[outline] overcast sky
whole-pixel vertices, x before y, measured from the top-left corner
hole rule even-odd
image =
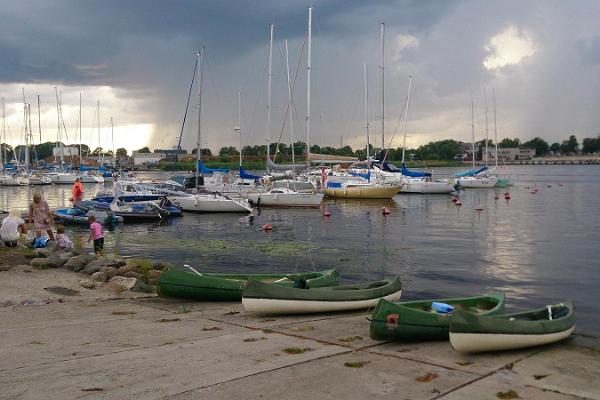
[[[70,142],[76,141],[80,92],[82,96],[82,135],[85,143],[111,148],[110,117],[114,119],[114,143],[132,150],[148,145],[152,148],[174,146],[179,135],[197,50],[203,45],[206,50],[202,115],[203,145],[216,150],[222,146],[237,145],[237,90],[242,92],[241,126],[244,144],[265,143],[267,128],[267,61],[270,23],[275,23],[271,138],[290,142],[290,130],[282,125],[287,105],[284,39],[289,41],[292,76],[301,64],[294,89],[294,123],[296,139],[305,139],[306,91],[306,51],[300,58],[305,38],[309,1],[274,0],[254,1],[183,1],[117,0],[77,1],[5,1],[0,8],[0,96],[4,97],[11,144],[18,144],[23,124],[22,88],[31,107],[34,137],[39,142],[36,95],[40,94],[42,141],[57,139],[55,86],[61,98],[64,120]],[[485,103],[487,98],[490,138],[494,135],[492,93],[495,89],[498,137],[520,137],[523,141],[538,135],[553,143],[575,133],[579,139],[600,134],[600,1],[398,1],[318,0],[314,3],[311,143],[330,145],[348,144],[357,149],[366,143],[365,131],[363,65],[368,64],[370,129],[372,143],[381,144],[381,73],[380,22],[386,24],[386,78],[385,83],[386,145],[400,146],[403,125],[396,131],[398,118],[402,115],[410,75],[414,75],[408,122],[408,147],[446,138],[471,141],[471,96],[475,102],[475,120],[477,140],[485,136]],[[196,86],[183,138],[184,147],[195,147],[198,97]],[[100,102],[100,133],[97,129],[96,101]]]

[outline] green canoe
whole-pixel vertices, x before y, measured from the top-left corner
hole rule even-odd
[[[317,287],[338,285],[339,273],[334,269],[317,272],[286,274],[233,274],[211,273],[199,273],[194,270],[190,271],[178,269],[172,269],[160,275],[157,292],[160,296],[198,300],[233,301],[242,299],[242,291],[248,280],[254,280],[264,282],[270,285],[287,286],[292,286],[297,282],[305,283],[309,287]]]
[[[470,313],[488,315],[498,314],[504,312],[504,293],[496,293],[488,295],[464,298],[425,300],[397,303],[381,300],[377,305],[374,311],[370,327],[371,338],[378,340],[419,341],[448,339],[449,319],[456,311],[449,313],[439,313],[431,308],[433,302],[449,304],[459,310],[464,310]]]
[[[263,314],[297,314],[344,311],[374,307],[378,300],[384,298],[397,302],[401,295],[401,281],[398,277],[394,279],[362,284],[315,288],[310,289],[286,287],[270,285],[255,281],[249,281],[243,291],[242,304],[247,311]]]
[[[568,338],[575,329],[575,320],[573,314],[573,305],[569,299],[559,304],[551,305],[539,309],[516,313],[493,316],[483,316],[460,312],[454,313],[450,323],[450,341],[455,350],[468,353],[517,349],[548,344]]]

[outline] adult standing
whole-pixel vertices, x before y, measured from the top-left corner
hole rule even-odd
[[[81,182],[81,179],[78,177],[73,185],[72,190],[72,199],[73,203],[75,203],[82,200],[83,196],[83,186]]]
[[[48,203],[42,199],[41,193],[35,193],[33,196],[33,201],[30,205],[29,210],[29,222],[33,221],[36,237],[41,237],[42,231],[46,231],[50,239],[54,241],[55,239],[52,229],[53,220]]]

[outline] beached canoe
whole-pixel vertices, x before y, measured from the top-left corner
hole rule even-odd
[[[460,352],[471,353],[518,349],[548,344],[568,338],[573,332],[575,328],[575,321],[573,313],[573,306],[571,300],[567,300],[562,303],[524,312],[500,315],[491,317],[471,314],[463,312],[455,312],[450,323],[450,341],[454,349]]]
[[[200,273],[193,270],[188,271],[179,269],[172,269],[161,274],[158,284],[158,292],[160,296],[209,301],[236,301],[242,299],[242,290],[249,280],[264,282],[270,285],[287,286],[292,286],[298,282],[304,283],[310,287],[332,286],[338,284],[339,273],[334,269],[317,272],[286,274],[232,274],[210,273]]]
[[[343,311],[373,307],[382,298],[392,301],[397,301],[401,295],[401,281],[398,277],[394,279],[361,284],[332,287],[312,288],[307,289],[290,287],[285,287],[270,285],[255,281],[249,281],[242,294],[242,303],[245,310],[262,314],[298,314]]]
[[[376,340],[418,341],[435,340],[448,340],[450,318],[454,312],[444,313],[437,312],[432,306],[434,302],[451,305],[456,310],[463,310],[474,314],[489,315],[501,314],[504,310],[504,293],[495,293],[488,295],[464,298],[425,300],[395,303],[384,300],[379,301],[373,313],[370,328],[371,337]]]

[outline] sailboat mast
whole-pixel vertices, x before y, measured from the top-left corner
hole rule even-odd
[[[113,117],[110,118],[111,128],[111,133],[112,151],[112,162],[113,168],[115,165],[115,155],[114,136],[114,130]]]
[[[201,128],[202,106],[202,96],[203,74],[203,61],[204,47],[201,47],[200,51],[197,55],[197,63],[199,66],[199,91],[198,95],[199,99],[198,123],[197,142],[196,155],[197,163],[196,161],[195,184],[196,192],[198,192],[199,169],[201,158]]]
[[[488,152],[489,154],[488,147],[488,141],[489,143],[488,136],[488,111],[487,96],[486,91],[484,91],[485,107],[485,165],[487,168],[488,164]]]
[[[474,105],[473,96],[472,99],[472,146],[472,167],[474,170],[475,166],[475,136],[474,117]]]
[[[385,23],[381,23],[380,28],[381,55],[381,85],[382,107],[381,122],[382,150],[386,149],[385,148]]]
[[[365,121],[365,127],[367,143],[366,152],[367,165],[367,169],[369,176],[370,181],[370,145],[369,130],[368,97],[368,91],[367,68],[367,63],[363,64],[364,86],[364,99]]]
[[[100,157],[102,154],[102,158],[100,159],[100,163],[103,164],[103,150],[101,146],[101,138],[100,119],[100,103],[98,99],[97,102],[97,122],[98,138],[99,142],[98,143],[99,152],[98,156]]]
[[[81,107],[82,109],[81,92],[79,95],[79,160],[80,166],[81,168],[82,160],[82,122],[81,118],[82,116]]]
[[[307,80],[306,117],[306,165],[308,169],[310,166],[310,123],[311,117],[310,100],[311,78],[311,63],[312,29],[312,16],[313,6],[309,7],[307,41],[308,41],[307,52]]]
[[[294,137],[293,119],[293,115],[292,110],[293,110],[292,97],[292,92],[290,74],[289,59],[288,42],[286,39],[285,42],[286,70],[287,74],[288,96],[289,121],[290,125],[291,148],[292,152],[291,154],[293,167],[292,169],[293,185],[293,189],[296,190],[296,183],[295,160]]]
[[[40,97],[38,93],[37,97],[37,101],[38,119],[38,126],[40,143],[41,145],[42,140],[41,121],[40,101]]]
[[[495,93],[495,89],[492,89],[493,97],[494,118],[494,132],[495,152],[495,166],[497,169],[498,165],[498,142],[497,129],[496,110]]]
[[[2,132],[0,135],[0,172],[4,172],[4,164],[6,157],[6,147],[4,144],[6,136],[5,110],[5,100],[3,96],[2,99]]]
[[[409,80],[408,94],[407,95],[405,112],[404,119],[404,135],[403,139],[402,156],[402,165],[404,166],[405,162],[405,158],[406,140],[407,132],[408,114],[410,97],[412,81],[412,75],[410,75]]]
[[[242,141],[241,120],[241,89],[239,89],[238,92],[238,132],[240,137],[239,144],[239,166],[241,169],[242,165]]]
[[[61,130],[60,117],[59,102],[59,98],[57,88],[56,86],[55,88],[56,105],[57,115],[57,143],[59,147],[60,151],[60,161],[61,171],[63,171],[64,159],[64,150],[62,141]],[[55,158],[55,163],[56,161],[56,156]]]
[[[270,149],[271,134],[270,130],[271,126],[271,92],[272,70],[272,52],[273,44],[274,28],[274,24],[270,24],[270,35],[269,54],[268,65],[267,100],[267,122],[266,131],[267,153],[267,173],[269,173]]]

